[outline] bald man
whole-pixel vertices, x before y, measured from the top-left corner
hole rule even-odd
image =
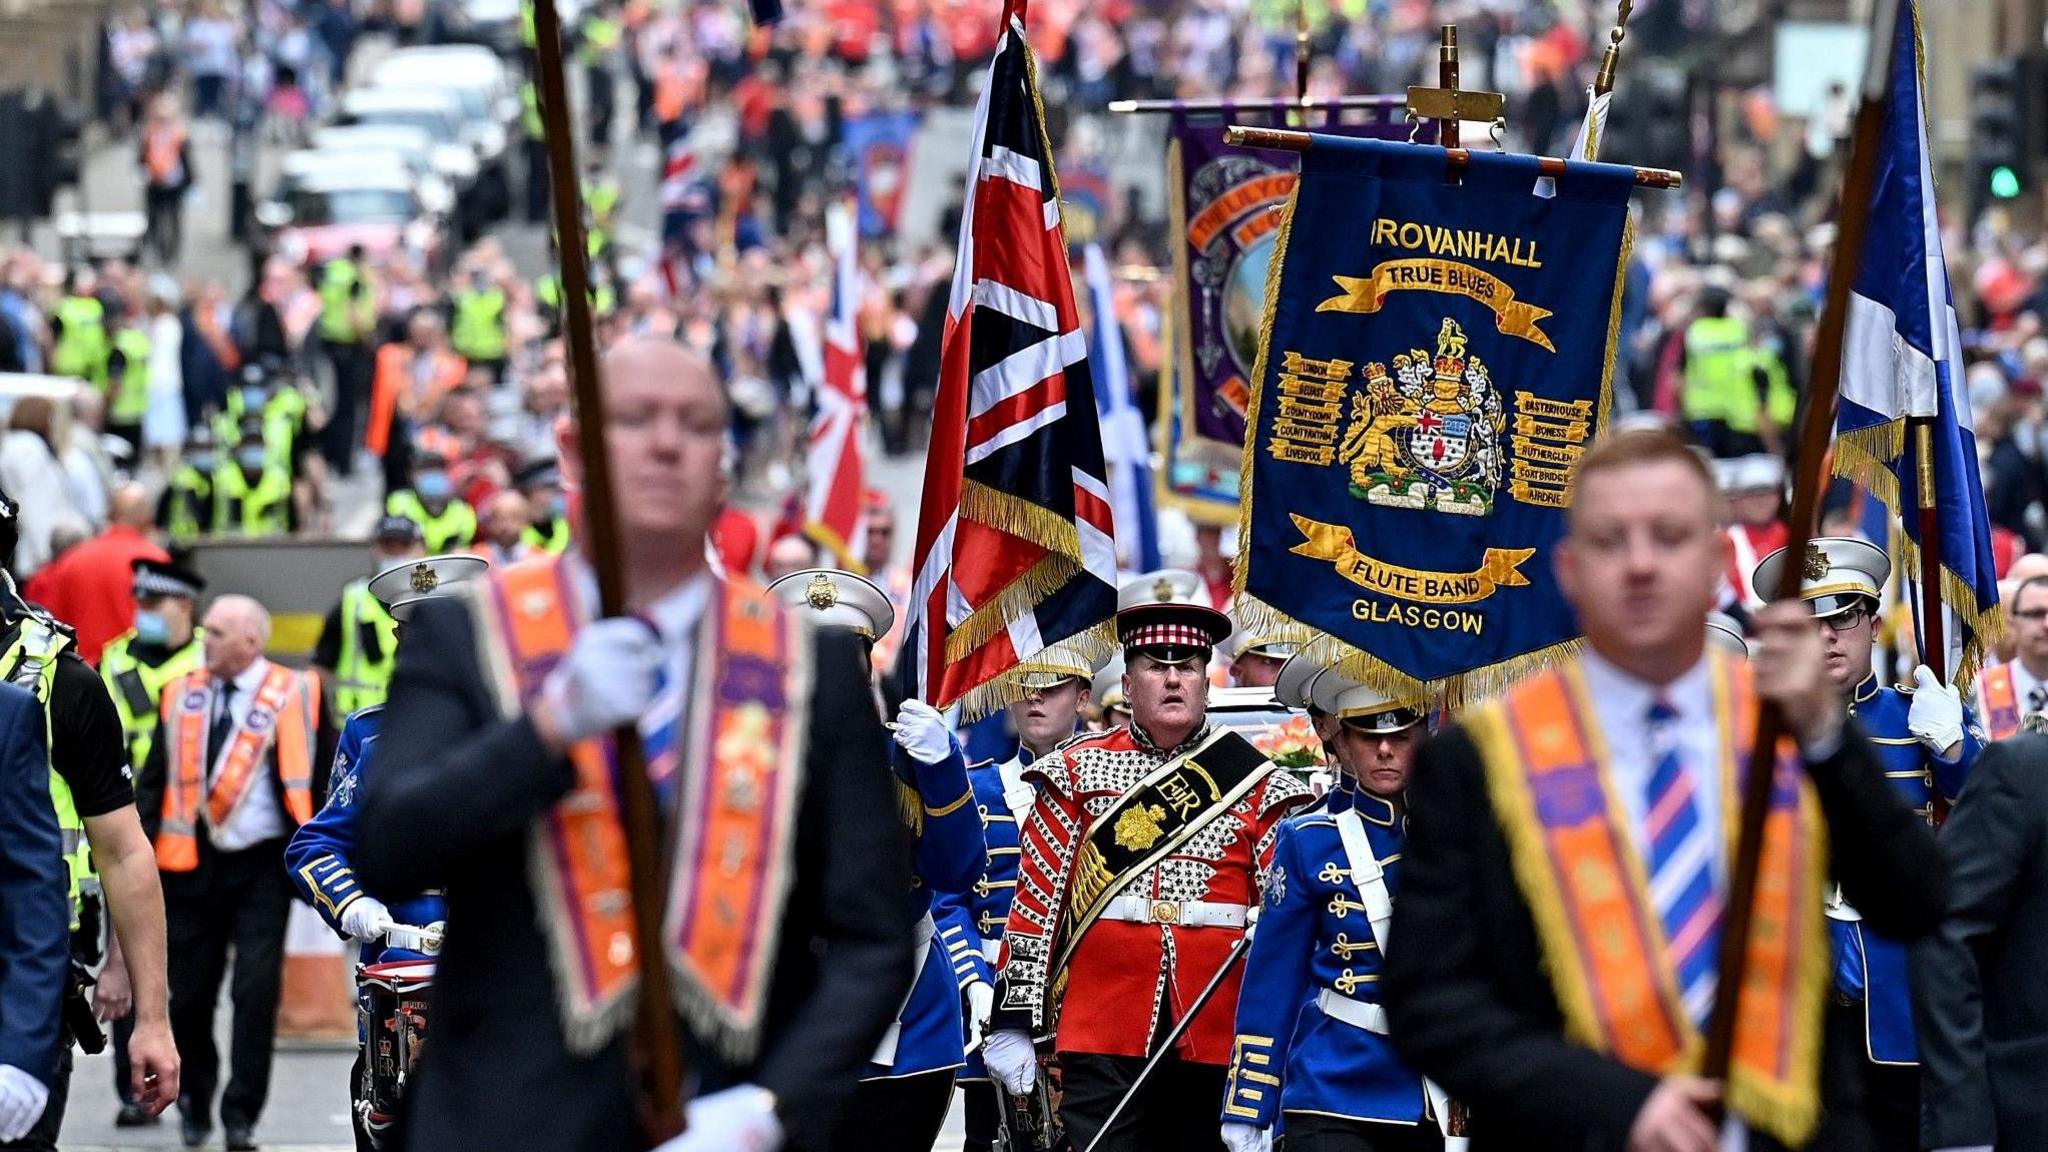
[[[272,623],[263,606],[245,595],[222,595],[203,616],[203,666],[168,683],[161,697],[161,728],[136,787],[144,818],[152,822],[167,919],[171,1026],[183,1062],[182,1135],[187,1147],[201,1146],[210,1134],[220,1069],[212,1025],[231,947],[233,951],[231,1076],[218,1102],[229,1152],[256,1148],[254,1133],[268,1094],[290,892],[282,857],[287,840],[317,810],[334,741],[316,670],[297,671],[264,658]]]
[[[110,497],[108,528],[65,551],[57,560],[38,571],[23,590],[25,595],[74,629],[76,652],[96,667],[103,647],[134,625],[132,574],[136,560],[167,561],[169,556],[152,538],[154,504],[141,484],[125,483],[115,488]]]
[[[434,987],[433,1052],[408,1090],[406,1148],[436,1152],[525,1148],[586,1152],[645,1147],[624,1031],[638,959],[620,884],[624,840],[608,760],[610,730],[636,724],[662,808],[663,874],[676,877],[662,934],[694,1085],[687,1133],[662,1152],[821,1149],[909,985],[913,934],[905,909],[909,850],[860,640],[846,629],[807,631],[758,586],[708,571],[705,537],[728,493],[721,455],[729,415],[723,391],[706,361],[671,340],[639,337],[612,347],[603,358],[603,412],[630,617],[592,620],[593,573],[576,549],[494,570],[465,596],[424,600],[408,619],[379,741],[379,767],[359,799],[358,879],[373,892],[445,888],[450,919]],[[558,439],[565,486],[580,488],[585,464],[573,427]],[[486,649],[522,658],[483,663]]]
[[[479,537],[474,549],[495,567],[504,566],[538,552],[525,538],[531,526],[531,506],[518,490],[506,489],[494,494],[481,508]]]

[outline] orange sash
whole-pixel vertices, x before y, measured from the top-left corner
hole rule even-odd
[[[1533,676],[1465,720],[1485,763],[1489,794],[1508,843],[1518,886],[1530,907],[1569,1040],[1655,1075],[1696,1070],[1705,1044],[1680,1003],[1662,926],[1649,899],[1645,864],[1628,831],[1579,666],[1569,662]],[[1790,741],[1780,748],[1772,804],[1766,823],[1746,978],[1741,998],[1728,1104],[1748,1123],[1794,1148],[1804,1144],[1817,1122],[1822,1006],[1832,964],[1822,910],[1827,838],[1815,795]],[[1739,787],[1758,708],[1746,663],[1712,656],[1717,716],[1721,718],[1724,827],[1733,859]]]
[[[271,664],[241,721],[234,726],[225,752],[208,747],[212,700],[211,679],[203,668],[169,683],[161,699],[170,732],[161,828],[155,846],[159,869],[168,872],[192,872],[198,865],[198,819],[203,801],[207,826],[217,829],[226,825],[249,796],[267,751],[275,742],[285,810],[296,826],[312,819],[311,783],[320,691],[317,673]],[[218,756],[225,756],[210,788],[202,785],[208,769]]]
[[[1995,666],[1984,670],[1979,677],[1980,710],[1989,739],[1995,741],[2007,739],[2019,731],[2022,718],[2012,677],[2011,665]]]
[[[663,924],[676,1004],[697,1034],[729,1060],[744,1061],[756,1052],[791,865],[809,696],[808,646],[801,624],[752,583],[717,584],[696,633],[684,732],[679,742],[668,899]],[[577,1052],[595,1052],[630,1018],[637,973],[635,922],[611,741],[607,738],[582,741],[569,750],[576,786],[533,830],[528,867],[552,948],[565,1036]],[[502,568],[471,593],[483,663],[505,715],[515,715],[533,698],[588,616],[565,557],[543,555]]]

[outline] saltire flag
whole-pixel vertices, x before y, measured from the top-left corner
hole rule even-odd
[[[970,719],[1023,696],[1022,678],[1028,673],[1096,667],[1112,647],[1117,581],[1113,518],[1094,394],[1066,251],[1050,144],[1041,114],[1034,63],[1025,35],[1026,0],[1005,0],[1002,32],[977,109],[916,543],[913,586],[902,655],[908,693],[944,709],[958,702]]]
[[[824,324],[821,379],[815,391],[815,409],[808,433],[804,535],[831,553],[838,567],[861,574],[867,570],[859,555],[865,514],[865,481],[862,436],[868,404],[864,354],[857,324],[859,298],[858,239],[853,207],[843,200],[828,207],[826,217],[827,246],[835,261],[831,305]]]
[[[1134,401],[1125,349],[1115,310],[1114,291],[1109,265],[1098,242],[1089,242],[1084,249],[1084,270],[1094,321],[1089,361],[1101,375],[1096,397],[1108,466],[1118,560],[1125,570],[1149,573],[1162,565],[1152,504],[1152,478],[1145,422]]]
[[[1856,480],[1886,504],[1901,524],[1900,552],[1909,586],[1917,592],[1926,546],[1919,514],[1927,488],[1934,501],[1947,652],[1921,656],[1946,681],[1967,685],[2004,627],[1970,406],[1960,359],[1960,334],[1937,215],[1921,69],[1918,11],[1915,0],[1890,0],[1903,5],[1890,55],[1888,98],[1867,238],[1850,299],[1834,459],[1836,472]]]

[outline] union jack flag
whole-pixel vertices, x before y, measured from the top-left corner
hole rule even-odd
[[[866,570],[858,552],[865,509],[865,481],[861,437],[868,403],[864,354],[857,326],[859,275],[857,264],[858,237],[852,204],[840,201],[827,208],[827,245],[835,260],[831,308],[824,325],[822,382],[815,394],[816,409],[809,429],[806,465],[805,535],[832,553],[839,568],[860,573]]]
[[[1027,672],[1095,667],[1112,645],[1117,582],[1113,521],[1097,410],[1067,256],[1051,147],[1041,115],[1033,60],[1025,35],[1026,0],[1005,0],[1001,40],[978,104],[915,552],[915,577],[903,641],[907,690],[941,708],[959,702],[972,718],[1024,695],[1018,679]]]

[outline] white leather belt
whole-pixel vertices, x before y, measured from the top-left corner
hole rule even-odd
[[[981,953],[984,960],[991,965],[995,965],[999,957],[1002,942],[1000,938],[994,939],[985,939],[981,941]]]
[[[1387,1014],[1383,1005],[1349,999],[1329,987],[1318,990],[1316,1001],[1318,1009],[1331,1018],[1375,1034],[1387,1035],[1389,1031]]]
[[[1103,919],[1135,923],[1165,924],[1188,928],[1218,927],[1243,928],[1247,921],[1248,908],[1244,905],[1199,901],[1150,900],[1136,895],[1124,895],[1113,898],[1102,914]]]

